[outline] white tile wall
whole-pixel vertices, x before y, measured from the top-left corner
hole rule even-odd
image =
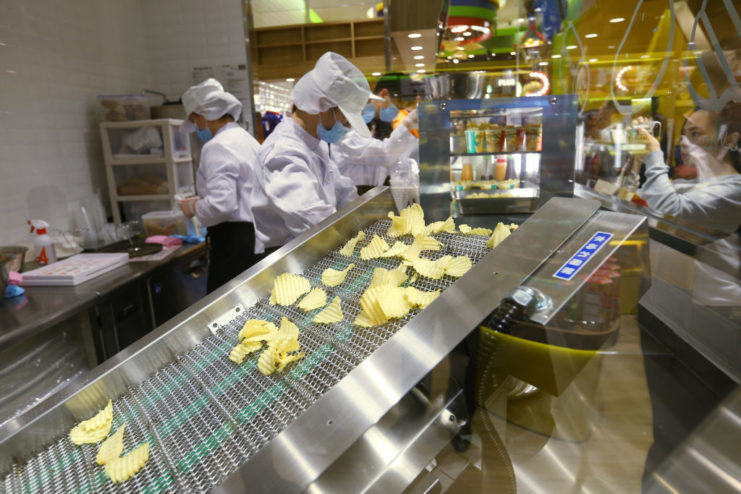
[[[242,63],[246,60],[240,0],[104,0],[0,0],[0,244],[29,243],[26,219],[43,218],[60,230],[73,227],[70,211],[78,200],[99,192],[107,208],[108,202],[98,125],[97,94],[138,93],[144,88],[162,90],[176,100],[191,83],[191,68],[201,65]]]

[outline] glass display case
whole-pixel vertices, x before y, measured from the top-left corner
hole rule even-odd
[[[570,196],[573,192],[573,181],[576,117],[576,100],[568,95],[511,99],[479,99],[434,101],[420,105],[420,159],[423,176],[422,183],[448,183],[455,214],[473,214],[531,212],[552,196]]]

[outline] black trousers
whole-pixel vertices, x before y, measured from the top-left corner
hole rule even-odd
[[[255,240],[254,224],[247,222],[225,222],[220,224],[207,228],[207,239],[209,251],[209,269],[207,283],[207,293],[210,293],[240,274],[259,260],[254,254]]]

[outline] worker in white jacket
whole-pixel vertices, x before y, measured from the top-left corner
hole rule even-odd
[[[373,95],[363,74],[345,58],[333,52],[326,52],[317,62],[313,70],[303,76],[296,84],[292,92],[293,111],[286,115],[260,148],[259,156],[261,164],[256,171],[257,183],[253,191],[252,206],[258,242],[258,250],[263,247],[269,252],[309,229],[357,197],[356,189],[350,179],[342,175],[331,156],[333,146],[342,139],[351,127],[361,136],[368,138],[370,134],[361,115],[362,110],[369,98],[378,98]]]
[[[254,180],[254,169],[258,161],[259,143],[244,129],[235,122],[241,113],[242,105],[233,95],[225,91],[220,83],[213,78],[187,89],[182,98],[187,118],[181,127],[181,132],[189,133],[195,130],[199,138],[204,141],[196,181],[197,196],[181,201],[180,206],[187,218],[196,217],[202,226],[207,227],[209,250],[209,269],[207,287],[209,293],[247,269],[259,259],[255,254],[255,236],[250,201]]]

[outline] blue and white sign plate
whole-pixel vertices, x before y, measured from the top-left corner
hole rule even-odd
[[[606,245],[613,236],[613,234],[604,232],[597,232],[567,261],[565,262],[553,276],[561,280],[570,281],[583,267],[604,245]]]

